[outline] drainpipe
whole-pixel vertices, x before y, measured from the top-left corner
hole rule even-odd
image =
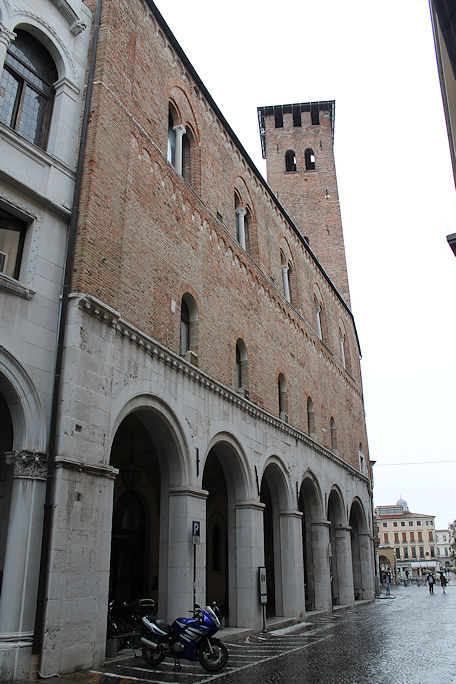
[[[49,434],[46,490],[45,497],[40,566],[34,634],[30,667],[30,679],[36,680],[38,676],[42,676],[39,671],[43,652],[45,633],[45,622],[51,550],[51,538],[54,507],[54,487],[55,453],[62,367],[63,363],[64,343],[69,296],[71,288],[77,222],[78,220],[83,167],[94,78],[95,65],[98,42],[102,0],[97,0],[86,90],[86,96],[83,115],[73,197],[72,213],[70,218],[59,324],[56,359]]]

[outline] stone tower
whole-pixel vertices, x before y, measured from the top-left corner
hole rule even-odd
[[[259,107],[258,114],[263,157],[267,164],[267,182],[305,239],[346,303],[350,306],[349,288],[333,148],[335,108],[335,101],[316,102]]]

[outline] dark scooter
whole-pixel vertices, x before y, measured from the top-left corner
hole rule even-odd
[[[189,618],[179,617],[170,625],[163,620],[153,618],[149,616],[142,616],[141,621],[146,630],[142,630],[140,641],[144,658],[148,664],[155,666],[162,662],[166,656],[174,657],[175,669],[180,669],[179,658],[199,662],[208,672],[217,672],[225,666],[228,658],[228,651],[224,643],[212,636],[220,629],[220,612],[215,602],[203,609],[196,603],[194,607],[193,617]]]

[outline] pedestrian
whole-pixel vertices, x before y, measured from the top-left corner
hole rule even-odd
[[[445,587],[447,582],[444,574],[442,572],[440,579],[443,592],[443,593],[447,593],[445,591]]]
[[[434,593],[434,578],[431,572],[428,576],[427,580],[428,582],[430,595]]]
[[[386,592],[389,596],[390,592],[390,573],[385,573]]]

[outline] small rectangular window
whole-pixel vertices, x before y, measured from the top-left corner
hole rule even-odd
[[[389,543],[388,533],[384,533],[384,541],[385,543]]]
[[[312,103],[311,108],[311,121],[312,125],[318,125],[320,124],[319,113],[318,105]]]
[[[19,276],[23,247],[26,229],[26,224],[15,217],[0,209],[0,272],[5,274],[17,280]]]
[[[419,547],[419,552],[420,556],[418,557],[423,558],[424,558],[424,547]]]
[[[382,523],[383,527],[387,527],[387,523],[385,522]]]
[[[300,105],[293,105],[293,126],[297,127],[301,127],[302,123],[301,118],[301,114]]]
[[[399,535],[396,531],[394,534],[394,541],[397,545],[399,542]]]
[[[276,107],[274,108],[275,128],[279,128],[283,127],[283,112],[281,107]]]
[[[401,521],[401,526],[404,527],[405,526],[405,522],[403,521]]]
[[[406,534],[404,531],[402,534],[402,541],[404,544],[407,540]]]
[[[416,554],[416,547],[411,547],[412,554],[412,558],[416,558],[417,557]]]
[[[409,557],[408,549],[406,546],[404,549],[404,559],[408,559]]]
[[[393,522],[393,526],[396,527],[398,526],[398,523],[397,522]]]
[[[409,521],[409,526],[413,526],[413,521]]]
[[[417,526],[421,526],[421,521],[417,521],[416,524]]]
[[[410,531],[410,541],[413,542],[415,541],[414,532],[415,531]]]

